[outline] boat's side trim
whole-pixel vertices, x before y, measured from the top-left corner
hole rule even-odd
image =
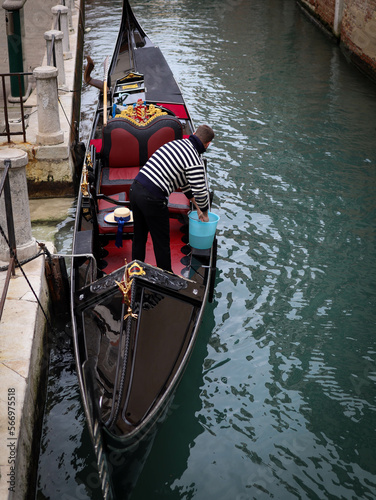
[[[96,387],[95,376],[95,368],[93,365],[93,360],[87,360],[83,366],[83,380],[86,394],[89,404],[87,410],[91,426],[92,436],[97,463],[103,498],[105,500],[114,500],[112,483],[106,454],[104,450],[104,445],[102,433],[102,427],[100,422],[99,411],[98,388]]]

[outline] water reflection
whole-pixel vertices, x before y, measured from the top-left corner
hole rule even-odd
[[[207,352],[208,337],[215,325],[212,305],[207,310],[192,357],[182,381],[178,389],[169,412],[169,417],[159,429],[151,452],[144,469],[132,494],[131,499],[140,499],[151,498],[155,500],[169,498],[177,500],[193,494],[195,490],[194,484],[182,486],[175,480],[183,475],[189,464],[191,451],[195,444],[195,440],[210,427],[201,417],[197,418],[201,413],[203,403],[200,391],[204,386],[202,368]],[[174,425],[177,420],[179,425]],[[179,454],[176,452],[178,446]]]
[[[195,122],[213,124],[217,136],[208,152],[210,184],[215,188],[214,209],[222,218],[218,229],[219,263],[215,301],[203,324],[202,334],[172,410],[157,439],[132,498],[243,500],[251,498],[372,498],[376,496],[374,438],[376,362],[375,327],[375,178],[374,117],[376,113],[376,88],[346,62],[338,47],[330,43],[301,13],[294,0],[236,0],[232,2],[162,1],[137,0],[132,2],[136,15],[149,35],[162,49],[188,102]],[[98,62],[111,51],[101,26],[101,36],[88,41],[91,55],[99,48]],[[88,110],[93,97],[85,93],[83,103]],[[67,448],[53,458],[60,461]],[[77,474],[62,467],[68,476]],[[74,470],[81,466],[76,460]]]
[[[54,317],[54,331],[50,332],[48,338],[51,349],[47,393],[42,435],[40,446],[39,469],[36,499],[40,500],[56,498],[73,498],[101,500],[101,493],[95,459],[93,455],[89,435],[85,424],[83,411],[80,402],[80,397],[74,357],[72,349],[72,335],[70,327],[70,318],[66,316]]]

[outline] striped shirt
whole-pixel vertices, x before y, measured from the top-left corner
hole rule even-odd
[[[189,199],[194,196],[197,204],[203,212],[207,211],[209,207],[209,195],[206,178],[206,174],[203,160],[189,139],[179,139],[165,144],[154,153],[140,171],[137,178],[142,182],[142,178],[145,177],[156,186],[167,196],[180,188]]]

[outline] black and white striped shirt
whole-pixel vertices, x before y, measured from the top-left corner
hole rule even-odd
[[[137,178],[142,183],[143,177],[156,186],[167,196],[173,192],[180,188],[189,199],[194,196],[197,204],[202,211],[207,211],[209,206],[209,195],[204,164],[201,157],[192,143],[189,139],[181,139],[168,142],[160,148],[153,154],[142,168]]]

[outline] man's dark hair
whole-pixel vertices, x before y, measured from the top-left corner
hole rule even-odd
[[[203,144],[205,144],[212,141],[215,135],[213,129],[207,125],[200,125],[197,129],[195,133],[196,136],[200,139]]]

